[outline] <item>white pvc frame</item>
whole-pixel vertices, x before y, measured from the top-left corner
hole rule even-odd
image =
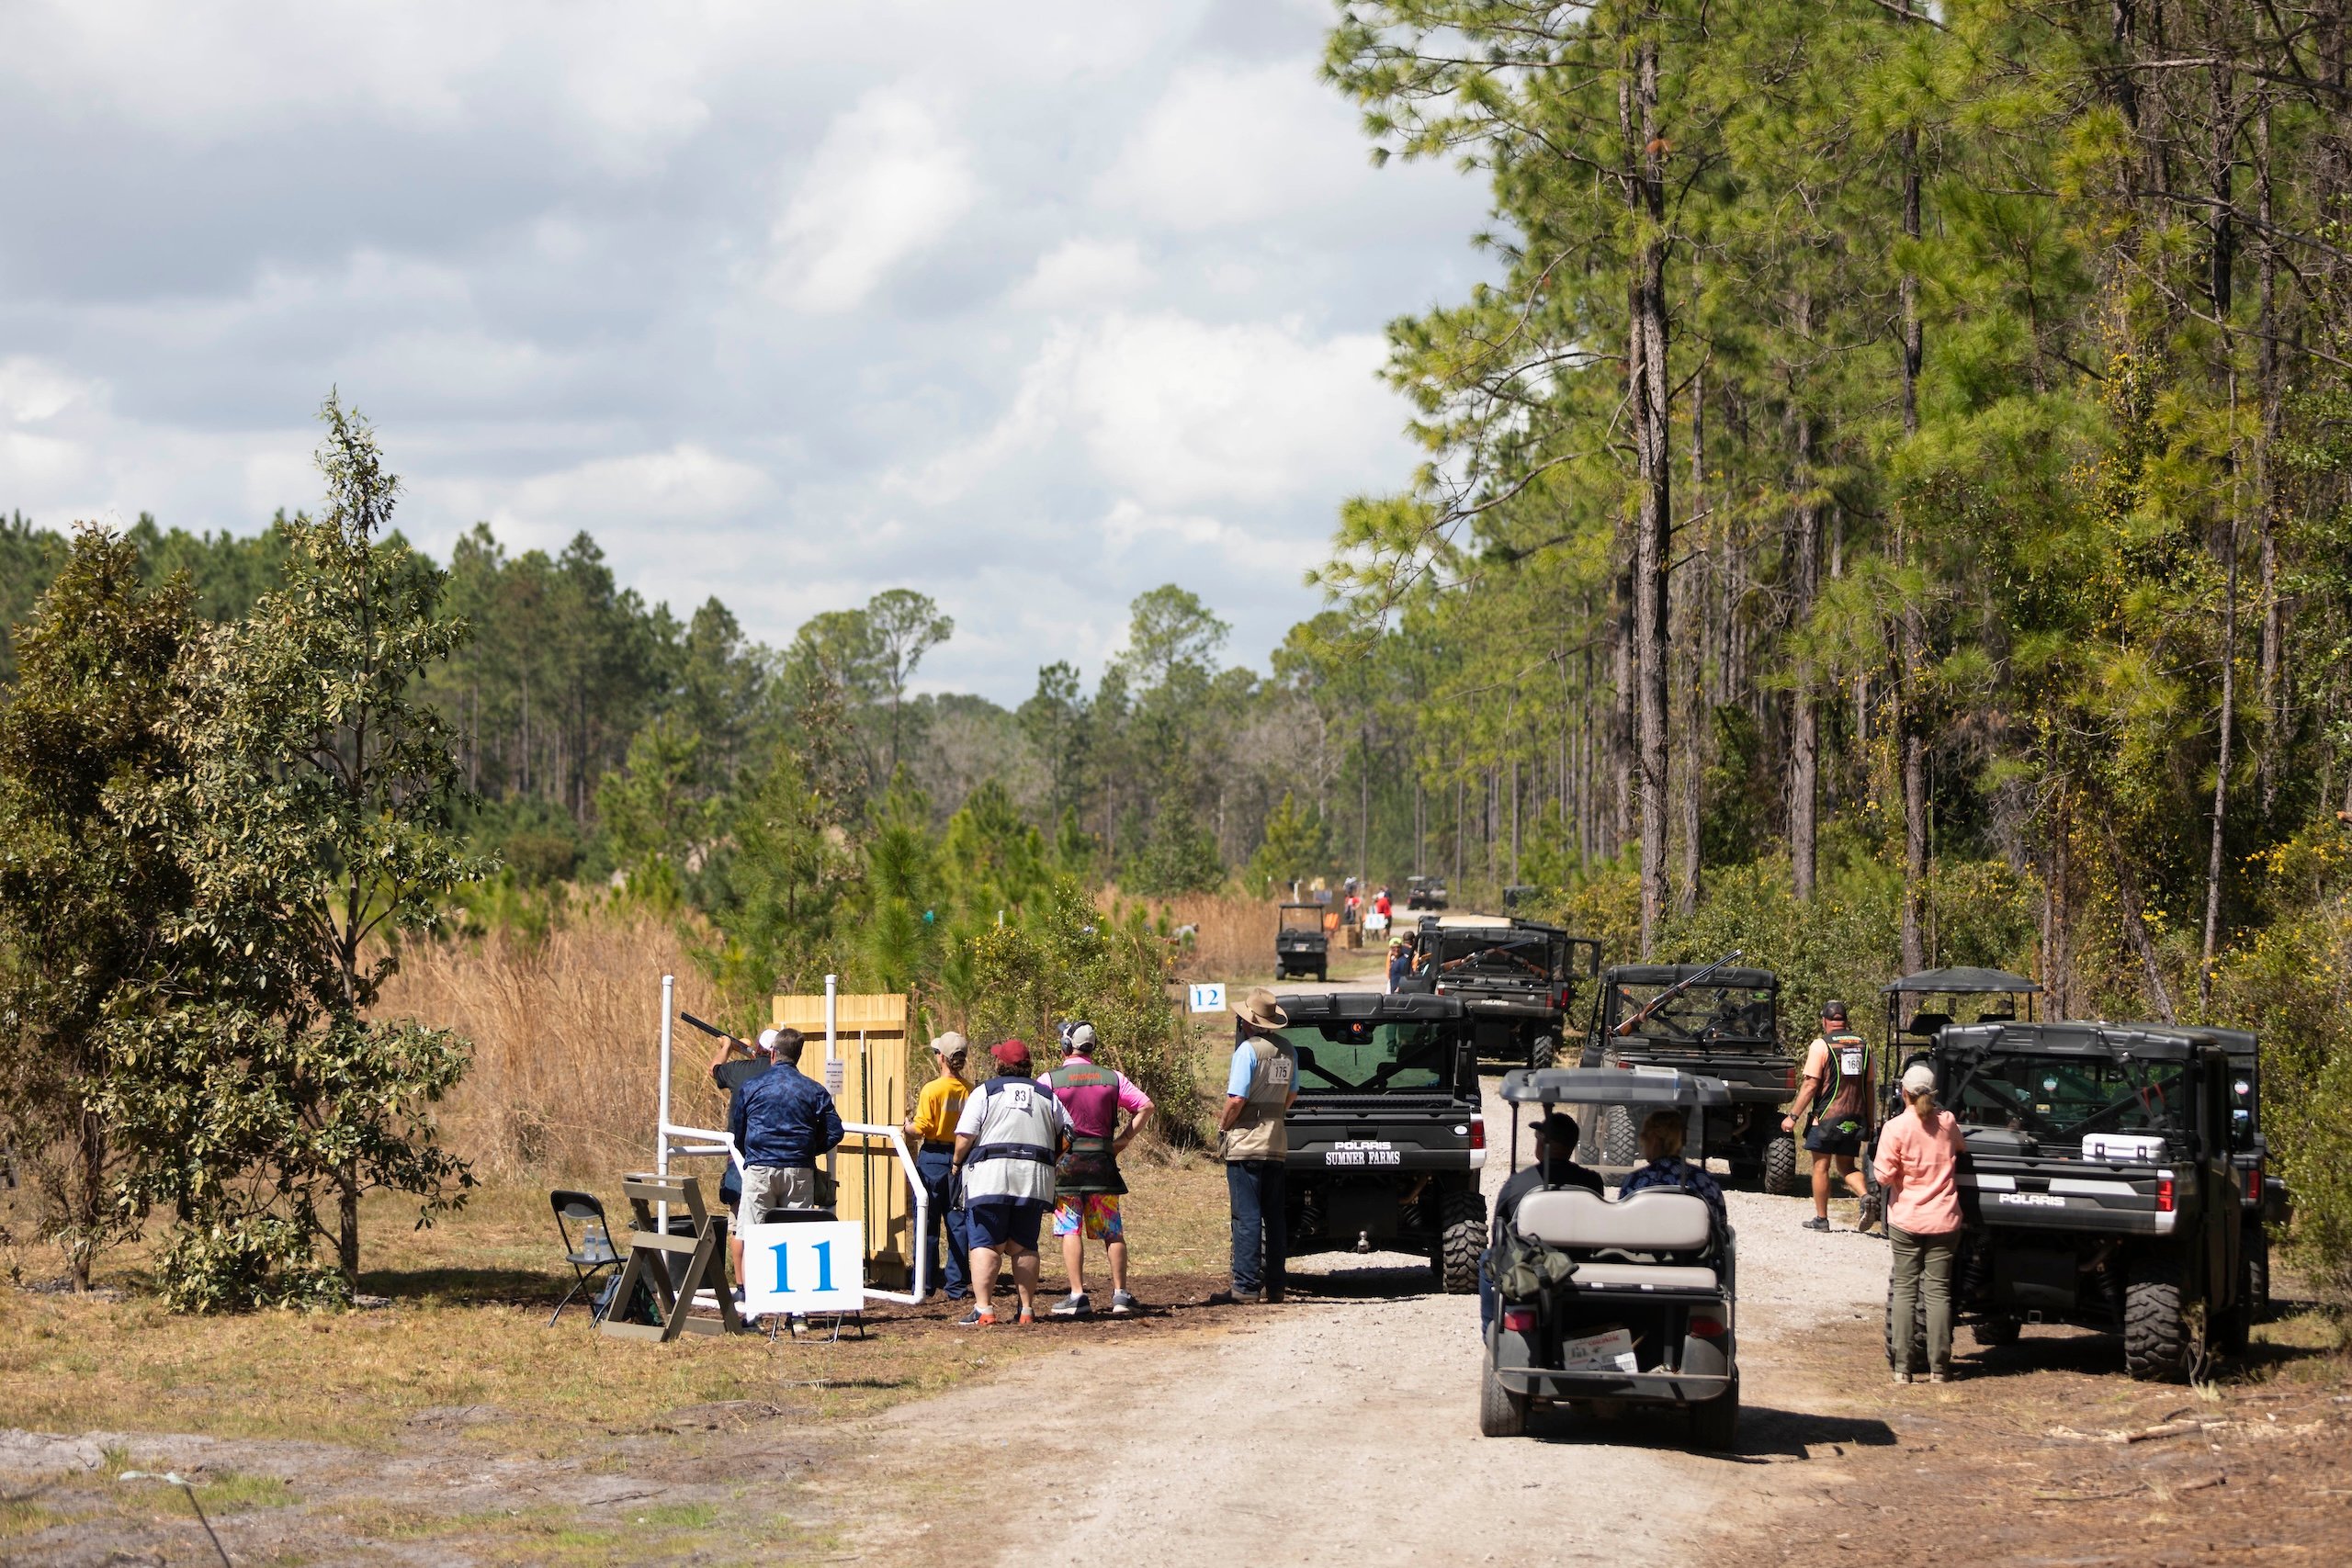
[[[672,1157],[726,1157],[741,1176],[745,1162],[729,1132],[675,1123],[672,1118],[672,1076],[673,1062],[674,975],[662,976],[656,1150],[656,1172],[667,1176]],[[929,1196],[900,1125],[845,1122],[844,1136],[886,1142],[893,1150],[911,1191],[915,1234],[911,1291],[895,1292],[866,1287],[865,1296],[920,1306],[928,1299],[926,1286],[931,1235]],[[837,1060],[836,996],[837,976],[826,976],[826,1061]],[[667,1231],[668,1204],[660,1205],[658,1223]]]

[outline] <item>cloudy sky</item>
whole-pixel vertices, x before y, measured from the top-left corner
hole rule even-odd
[[[376,420],[410,489],[401,524],[436,554],[477,518],[518,549],[594,532],[627,583],[682,609],[718,593],[760,638],[779,643],[808,615],[902,583],[935,595],[959,625],[924,682],[1017,702],[1051,658],[1099,668],[1136,592],[1170,580],[1199,592],[1237,626],[1232,654],[1255,663],[1317,601],[1299,575],[1318,558],[1342,496],[1395,486],[1410,469],[1403,403],[1376,381],[1385,321],[1464,294],[1482,265],[1467,242],[1484,209],[1479,189],[1447,169],[1369,166],[1353,109],[1316,78],[1326,0],[1114,4],[599,4],[413,0],[379,5],[0,0],[0,504],[54,526],[90,517],[242,531],[316,497],[311,413],[331,384]]]

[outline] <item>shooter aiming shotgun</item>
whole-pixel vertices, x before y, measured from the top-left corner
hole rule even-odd
[[[1741,950],[1735,950],[1724,957],[1694,972],[1667,987],[1638,1011],[1619,1023],[1613,1032],[1616,1037],[1630,1036],[1666,1003],[1718,971],[1736,964],[1743,955]]]

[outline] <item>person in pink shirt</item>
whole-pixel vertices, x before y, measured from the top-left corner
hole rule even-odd
[[[1913,1382],[1914,1325],[1924,1291],[1928,1359],[1925,1375],[1931,1384],[1949,1382],[1953,1320],[1951,1280],[1962,1219],[1957,1187],[1957,1163],[1965,1145],[1955,1117],[1936,1106],[1933,1068],[1921,1062],[1905,1070],[1900,1085],[1906,1110],[1882,1129],[1873,1168],[1889,1202],[1885,1217],[1892,1255],[1890,1313],[1895,1384]]]
[[[1090,1236],[1105,1244],[1112,1280],[1111,1315],[1131,1315],[1138,1303],[1127,1289],[1127,1254],[1119,1201],[1126,1190],[1116,1158],[1140,1132],[1153,1111],[1153,1102],[1123,1073],[1095,1066],[1096,1031],[1082,1021],[1064,1027],[1064,1063],[1040,1080],[1054,1090],[1071,1123],[1071,1146],[1057,1168],[1053,1233],[1062,1240],[1070,1293],[1050,1310],[1056,1317],[1085,1317],[1092,1312],[1083,1275],[1084,1243]],[[1122,1112],[1128,1118],[1123,1131],[1118,1124]]]

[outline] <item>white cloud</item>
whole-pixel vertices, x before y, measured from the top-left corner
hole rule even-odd
[[[1092,188],[1095,199],[1170,230],[1196,231],[1235,227],[1331,206],[1346,199],[1370,175],[1363,144],[1345,103],[1291,59],[1252,67],[1197,63],[1180,70]]]
[[[1126,300],[1144,289],[1152,282],[1153,271],[1135,240],[1076,239],[1068,241],[1041,256],[1034,271],[1008,297],[1008,302],[1019,308],[1058,313],[1069,313]]]
[[[1326,0],[1170,0],[1162,6],[1002,11],[880,0],[815,8],[699,0],[650,8],[616,0],[420,0],[390,8],[359,0],[0,0],[0,90],[28,129],[0,162],[0,503],[56,527],[80,517],[250,532],[277,508],[317,504],[312,412],[330,386],[374,419],[408,488],[401,527],[436,554],[478,518],[519,549],[593,530],[624,583],[678,606],[720,594],[755,637],[780,644],[807,615],[903,583],[936,596],[960,626],[925,679],[1017,702],[1053,658],[1098,668],[1137,592],[1171,580],[1197,589],[1236,623],[1235,656],[1256,660],[1316,604],[1296,575],[1325,547],[1338,498],[1407,476],[1406,409],[1375,380],[1384,321],[1463,293],[1480,264],[1464,243],[1485,207],[1476,186],[1441,167],[1368,171],[1351,107],[1316,81]]]
[[[1406,411],[1374,378],[1385,354],[1383,339],[1364,333],[1311,341],[1295,321],[1211,326],[1177,314],[1110,317],[1085,345],[1071,371],[1070,402],[1099,471],[1154,507],[1183,507],[1213,500],[1263,504],[1320,489],[1336,495],[1374,479],[1395,479],[1396,434]]]
[[[895,89],[876,89],[833,123],[799,176],[770,237],[779,254],[769,277],[770,292],[797,309],[819,315],[850,310],[861,303],[893,268],[937,241],[971,208],[978,195],[967,150],[947,137],[922,105]]]
[[[665,450],[596,459],[508,485],[478,487],[483,513],[529,531],[536,538],[567,537],[579,528],[619,522],[638,527],[666,529],[680,524],[737,520],[774,492],[767,474],[758,467],[722,456],[696,444],[684,443]]]
[[[90,399],[98,389],[37,358],[27,355],[15,355],[0,360],[0,414],[12,423],[26,423],[45,422],[74,404]]]

